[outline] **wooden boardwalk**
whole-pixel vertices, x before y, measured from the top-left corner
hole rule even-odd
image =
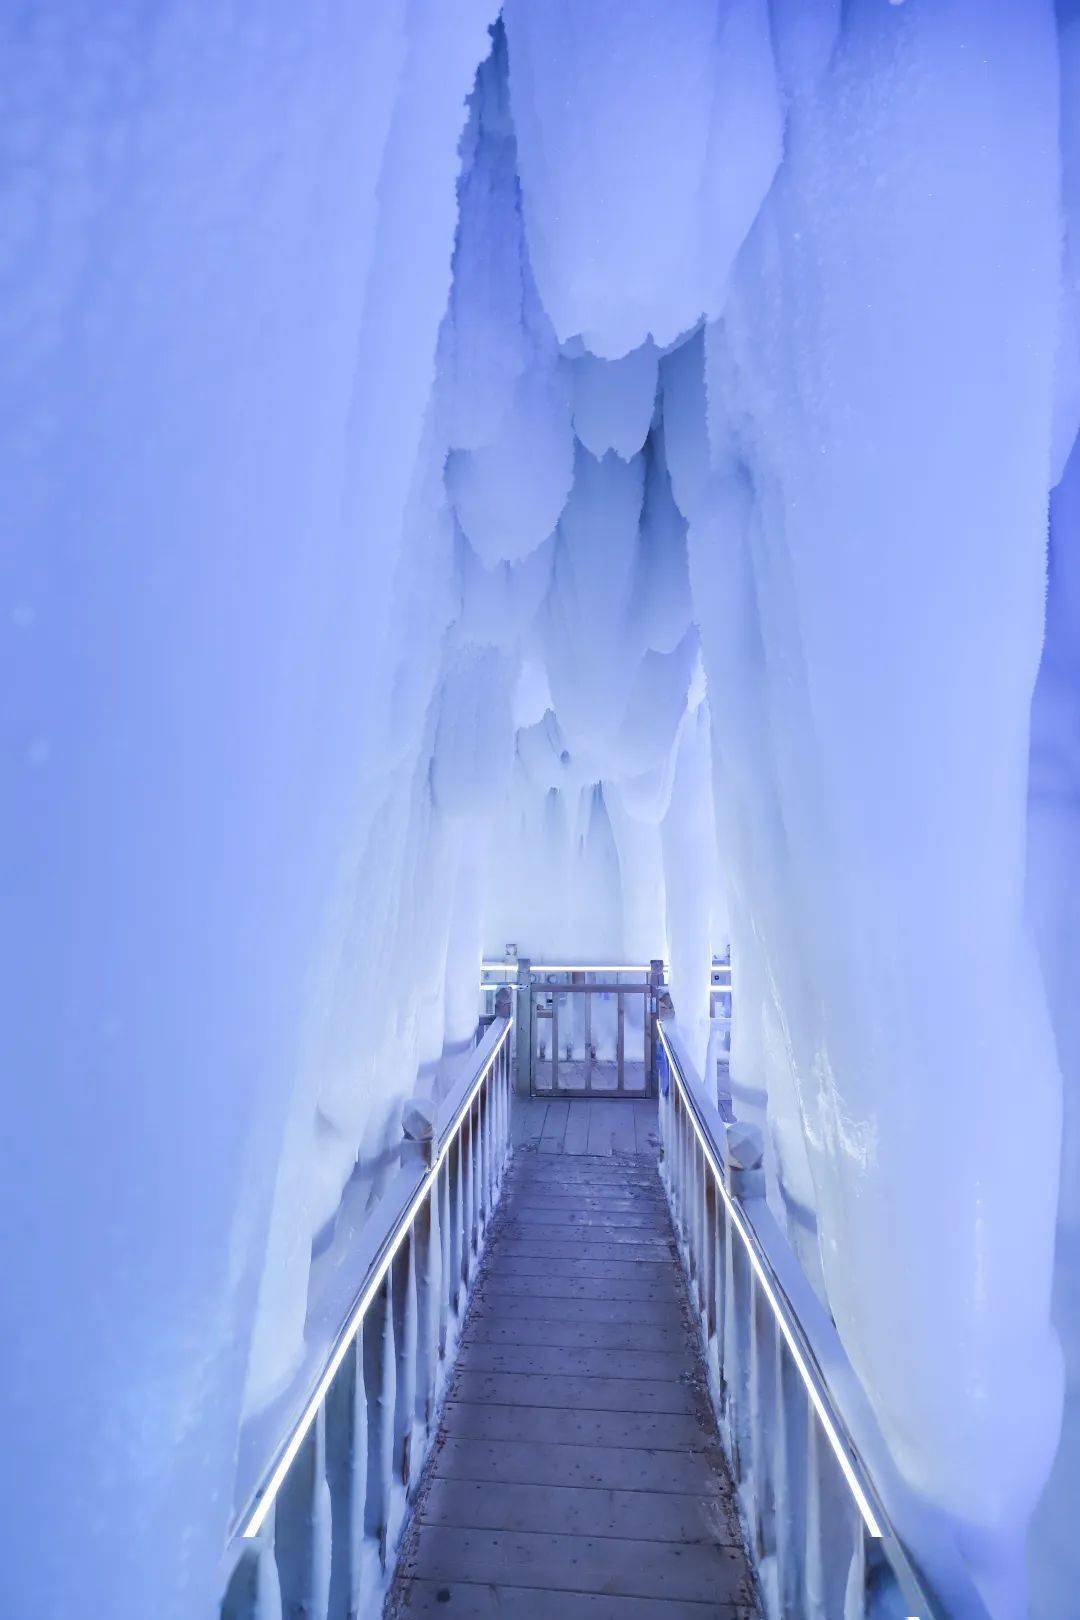
[[[519,1142],[466,1323],[451,1390],[403,1547],[387,1614],[533,1620],[756,1620],[759,1610],[733,1507],[733,1490],[709,1407],[669,1215],[657,1174],[655,1103],[592,1100],[519,1105],[515,1122]]]

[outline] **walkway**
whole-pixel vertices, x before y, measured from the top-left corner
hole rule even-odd
[[[519,1104],[515,1124],[520,1138],[466,1325],[457,1366],[388,1605],[388,1614],[554,1620],[751,1620],[759,1613],[732,1505],[732,1487],[709,1407],[669,1215],[657,1174],[655,1103],[586,1101]]]
[[[515,1148],[534,1146],[541,1152],[578,1156],[640,1155],[656,1163],[659,1137],[656,1101],[622,1099],[552,1100],[515,1098],[511,1132]]]

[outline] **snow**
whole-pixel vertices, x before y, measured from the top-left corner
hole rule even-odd
[[[15,1077],[5,1147],[11,1312],[0,1397],[20,1468],[4,1534],[48,1556],[0,1558],[3,1610],[53,1620],[87,1605],[120,1620],[213,1615],[239,1435],[315,1356],[317,1257],[380,1195],[409,1094],[436,1091],[474,1031],[480,949],[567,960],[668,960],[683,1037],[697,1065],[720,1044],[709,1019],[708,960],[730,943],[736,987],[729,1084],[737,1115],[763,1126],[770,1200],[859,1373],[899,1468],[955,1531],[996,1619],[1066,1612],[1080,1576],[1071,1511],[1080,1477],[1080,908],[1078,128],[1080,12],[1042,0],[854,0],[512,0],[455,6],[255,6],[236,15],[166,3],[6,19],[4,476],[8,901],[6,1072]]]

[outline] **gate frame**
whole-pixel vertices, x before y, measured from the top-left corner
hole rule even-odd
[[[544,1100],[578,1100],[598,1097],[608,1100],[647,1100],[657,1096],[657,1021],[660,993],[664,984],[664,965],[662,959],[652,959],[648,965],[583,964],[571,967],[532,963],[530,958],[517,958],[517,1094]],[[554,995],[610,993],[617,996],[617,1076],[620,1089],[602,1092],[596,1089],[568,1089],[558,1087],[558,1058],[555,1044],[552,1048],[552,1089],[539,1091],[536,1086],[537,998],[550,993]],[[644,1089],[631,1092],[621,1088],[623,1065],[624,995],[640,995],[646,998],[644,1024]],[[611,975],[631,972],[645,975],[640,981],[623,984],[599,977],[596,982],[575,982],[554,975]],[[558,1000],[554,1001],[553,1042],[558,1038]]]

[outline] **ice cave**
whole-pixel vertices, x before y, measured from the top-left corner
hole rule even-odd
[[[1080,1600],[1080,0],[117,0],[7,0],[1,5],[5,815],[3,1492],[0,1615],[8,1620],[371,1620],[432,1614],[517,1620],[1071,1620]]]

